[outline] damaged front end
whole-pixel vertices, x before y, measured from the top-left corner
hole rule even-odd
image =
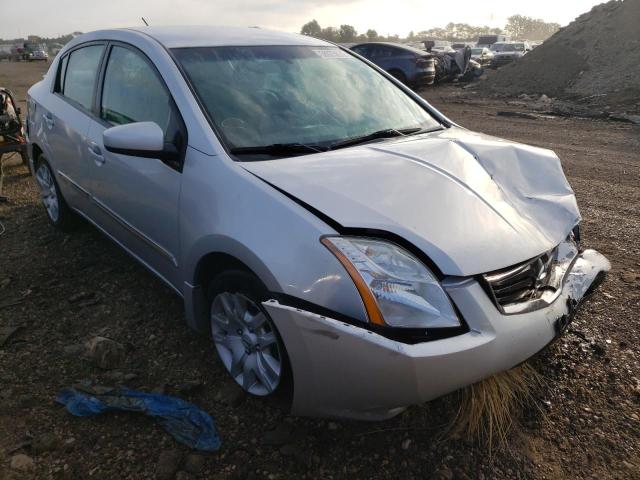
[[[578,257],[579,251],[579,226],[576,226],[567,239],[554,248],[532,259],[513,266],[480,276],[487,293],[493,300],[497,308],[504,314],[513,314],[536,310],[546,307],[556,299],[560,293],[567,274]]]
[[[435,70],[436,74],[435,79],[435,83],[441,83],[455,81],[469,82],[483,74],[484,70],[481,64],[471,58],[471,49],[467,47],[453,52],[441,52],[433,53]]]
[[[600,282],[611,266],[606,258],[594,250],[563,256],[573,250],[564,244],[550,266],[549,285],[559,282],[552,298],[539,294],[537,308],[525,308],[507,313],[496,307],[495,300],[488,296],[482,278],[447,277],[440,282],[469,328],[466,333],[448,338],[426,338],[422,342],[411,344],[387,337],[382,329],[374,331],[366,325],[352,323],[281,304],[275,300],[264,302],[263,306],[275,323],[286,345],[293,372],[294,388],[292,413],[300,415],[338,417],[368,420],[381,420],[395,416],[409,406],[426,402],[518,365],[549,345],[567,327],[579,304]]]

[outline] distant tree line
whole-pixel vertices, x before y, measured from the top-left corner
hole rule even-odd
[[[360,41],[400,41],[399,35],[395,35],[387,37],[379,35],[377,31],[372,29],[367,30],[366,33],[359,34],[353,26],[345,24],[338,27],[328,27],[322,28],[315,19],[302,26],[301,30],[301,34],[334,42],[345,43],[350,43]]]
[[[548,23],[543,20],[521,15],[514,15],[509,17],[504,29],[485,26],[476,26],[463,23],[450,23],[441,28],[433,28],[415,33],[411,31],[407,38],[401,38],[397,35],[385,36],[379,35],[376,30],[371,29],[359,34],[353,26],[346,24],[336,27],[322,27],[315,19],[303,25],[301,29],[301,34],[339,43],[348,43],[364,41],[415,41],[427,39],[433,39],[446,40],[454,42],[467,42],[476,41],[481,34],[506,34],[515,39],[532,40],[545,40],[556,32],[561,26],[557,23]]]

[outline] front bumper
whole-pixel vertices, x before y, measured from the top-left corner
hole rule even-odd
[[[517,57],[505,56],[497,56],[499,57],[494,57],[491,61],[491,66],[495,68],[511,63],[517,60]]]
[[[611,267],[606,258],[594,250],[585,250],[578,258],[566,277],[562,292],[555,301],[546,308],[517,315],[501,315],[476,279],[447,279],[442,284],[469,325],[470,332],[454,337],[411,345],[394,341],[360,327],[281,304],[272,299],[263,304],[275,323],[285,344],[292,366],[294,385],[292,413],[299,415],[326,416],[373,420],[380,420],[392,417],[411,405],[426,402],[518,365],[548,345],[566,326],[577,305]]]

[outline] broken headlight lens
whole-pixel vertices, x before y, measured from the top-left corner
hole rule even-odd
[[[356,284],[365,304],[370,320],[374,323],[395,327],[416,328],[428,328],[459,327],[460,322],[449,299],[434,274],[413,255],[395,244],[380,240],[351,237],[322,237],[322,243],[329,248],[345,267]]]

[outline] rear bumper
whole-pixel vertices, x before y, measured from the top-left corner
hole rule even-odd
[[[293,413],[300,415],[327,416],[374,420],[392,417],[411,405],[428,401],[518,365],[548,345],[567,325],[577,305],[610,268],[608,260],[596,251],[588,250],[580,255],[566,278],[561,295],[548,308],[516,315],[502,315],[475,279],[447,280],[443,285],[468,323],[470,331],[460,336],[412,345],[391,340],[363,328],[280,304],[272,299],[264,303],[283,339],[292,365],[294,384]]]
[[[415,86],[421,86],[430,85],[434,83],[435,79],[435,70],[426,70],[420,72],[415,75],[411,82]]]

